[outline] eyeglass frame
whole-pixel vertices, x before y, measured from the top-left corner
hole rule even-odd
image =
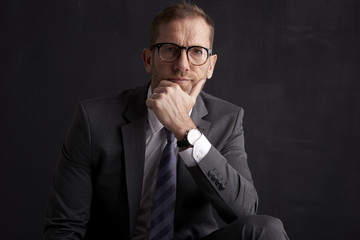
[[[208,60],[211,55],[212,57],[212,49],[206,48],[202,46],[192,46],[188,47],[184,46],[180,46],[174,43],[166,42],[162,43],[159,43],[155,44],[150,47],[151,50],[156,47],[157,47],[158,51],[158,54],[160,58],[163,62],[170,63],[177,61],[181,55],[182,49],[185,49],[186,51],[186,55],[189,62],[190,63],[195,66],[201,66],[205,64]],[[161,58],[160,53],[160,49],[164,44],[169,44],[174,45],[180,49],[179,53],[176,59],[172,61],[166,61]],[[188,53],[191,48],[196,48],[196,47],[205,49],[207,53],[207,57],[203,64],[195,64],[190,61]]]

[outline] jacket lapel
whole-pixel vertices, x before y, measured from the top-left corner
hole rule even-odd
[[[125,115],[129,123],[122,126],[121,128],[124,146],[124,156],[128,199],[130,223],[130,232],[133,232],[136,222],[137,214],[141,197],[143,178],[145,150],[146,133],[147,113],[145,102],[147,94],[148,85],[135,89],[134,93],[130,98],[128,108]]]
[[[203,119],[208,113],[207,109],[203,100],[201,92],[197,98],[197,100],[192,112],[191,117],[194,122],[203,134],[207,135],[208,132],[211,124],[209,121]]]

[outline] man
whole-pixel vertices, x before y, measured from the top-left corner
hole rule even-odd
[[[75,119],[65,141],[56,171],[46,218],[45,239],[267,239],[287,239],[280,220],[267,216],[255,216],[258,200],[246,159],[242,122],[243,110],[233,105],[201,91],[207,79],[212,77],[217,57],[211,50],[213,42],[214,26],[212,20],[197,6],[182,2],[164,9],[153,21],[151,31],[151,48],[143,50],[143,59],[146,71],[152,76],[151,83],[133,90],[128,90],[115,97],[106,97],[81,103]],[[228,225],[219,229],[212,208]],[[163,173],[164,166],[171,166]]]

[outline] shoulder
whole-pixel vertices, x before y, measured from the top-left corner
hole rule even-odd
[[[87,116],[94,119],[110,119],[117,118],[121,119],[129,107],[134,110],[141,111],[146,107],[145,102],[148,86],[142,86],[140,87],[126,90],[116,95],[103,96],[82,101],[78,104],[82,112],[83,110]]]
[[[119,110],[124,109],[128,106],[129,103],[136,101],[145,101],[147,92],[148,85],[144,85],[136,88],[124,90],[117,95],[111,95],[98,97],[85,100],[80,102],[80,106],[81,104],[85,109],[95,111],[115,109]]]
[[[100,108],[108,106],[108,107],[117,106],[124,104],[126,101],[127,103],[133,94],[134,90],[135,89],[130,89],[124,91],[117,95],[112,95],[102,96],[81,101],[80,104],[87,108],[93,109],[94,108]]]
[[[210,115],[211,114],[218,114],[216,115],[222,114],[226,114],[233,113],[238,114],[239,112],[241,113],[243,112],[243,108],[227,101],[214,96],[210,94],[203,91],[200,94],[201,97]]]

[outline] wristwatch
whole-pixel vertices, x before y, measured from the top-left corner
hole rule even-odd
[[[185,150],[185,149],[193,147],[194,143],[202,136],[202,134],[199,129],[195,128],[190,130],[186,133],[186,134],[185,138],[183,140],[177,141],[177,145],[181,150]]]

